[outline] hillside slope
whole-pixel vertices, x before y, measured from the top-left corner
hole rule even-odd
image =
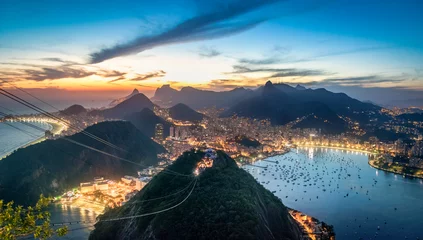
[[[96,115],[101,115],[105,117],[105,118],[114,119],[123,119],[127,116],[133,113],[138,112],[144,109],[145,108],[153,109],[154,108],[154,104],[150,101],[150,99],[143,94],[142,93],[138,93],[130,97],[131,98],[126,99],[115,106],[114,107],[102,110],[96,110],[91,112],[91,114]]]
[[[184,121],[197,122],[202,121],[204,117],[204,115],[192,109],[188,106],[184,104],[180,103],[168,109],[171,118],[178,120]]]
[[[148,185],[124,206],[109,211],[100,217],[100,221],[95,225],[95,229],[90,236],[89,240],[104,239],[137,239],[141,240],[156,239],[243,239],[261,239],[265,240],[280,239],[285,240],[300,239],[300,230],[295,222],[288,213],[286,208],[280,200],[258,183],[249,173],[237,167],[235,161],[222,152],[218,152],[218,158],[214,162],[213,167],[207,169],[196,178],[170,175],[162,172],[153,178]],[[204,152],[197,152],[193,151],[183,153],[169,168],[180,173],[189,174],[193,172],[194,167],[204,156]],[[192,194],[183,203],[169,211],[159,214],[143,217],[109,222],[103,220],[153,212],[179,204],[192,190]]]
[[[290,91],[282,91],[277,85],[273,85],[269,80],[261,90],[259,95],[243,101],[239,103],[222,113],[221,117],[230,117],[234,115],[245,117],[261,119],[269,119],[273,125],[282,125],[297,120],[297,118],[307,117],[305,124],[299,124],[295,127],[308,128],[320,128],[325,132],[338,133],[344,130],[347,126],[343,120],[337,116],[337,114],[324,103],[314,101],[304,102],[298,101],[286,92]],[[295,91],[299,91],[292,87],[286,88]],[[312,115],[312,120],[307,118]],[[305,92],[306,90],[301,91]]]
[[[152,138],[155,134],[155,130],[156,124],[160,123],[164,125],[164,130],[163,132],[165,137],[169,136],[171,124],[162,118],[158,116],[151,110],[147,108],[146,108],[142,110],[142,111],[134,113],[126,117],[125,119],[129,121],[143,133],[147,136]]]
[[[72,187],[78,186],[80,182],[89,181],[98,176],[109,178],[119,178],[127,173],[135,175],[140,166],[113,158],[67,141],[63,139],[49,140],[18,150],[0,162],[0,197],[8,202],[12,200],[19,204],[34,204],[41,193],[47,196],[55,196]],[[87,128],[86,131],[95,135],[128,151],[124,152],[107,146],[80,133],[73,135],[68,138],[114,155],[139,163],[149,165],[157,163],[157,154],[165,150],[143,134],[128,122],[118,121],[120,122],[103,122]]]
[[[130,98],[135,95],[141,93],[138,91],[139,90],[135,88],[131,93],[131,94],[128,95],[124,97],[117,99],[116,99],[109,103],[109,107],[113,107],[122,102]]]

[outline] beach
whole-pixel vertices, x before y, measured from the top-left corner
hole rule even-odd
[[[34,135],[29,137],[28,134],[23,134],[15,129],[6,126],[2,129],[0,137],[0,145],[6,149],[0,149],[3,150],[3,153],[0,153],[0,160],[1,160],[8,156],[12,153],[18,149],[27,147],[41,142],[46,140],[44,133],[40,133],[40,131],[29,128],[24,128],[27,126],[23,125],[18,127],[21,129]],[[43,124],[43,126],[46,130],[50,130],[53,134],[59,134],[63,130],[63,126],[57,123],[48,122]],[[16,145],[10,146],[9,141],[16,142]],[[37,135],[39,137],[33,137]],[[11,124],[16,124],[15,122]]]

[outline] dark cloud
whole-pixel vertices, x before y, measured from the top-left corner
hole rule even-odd
[[[241,87],[254,88],[259,86],[265,83],[268,79],[264,78],[244,78],[242,79],[216,79],[212,80],[207,84],[209,88],[216,89],[226,89],[224,90],[231,89]]]
[[[148,80],[153,78],[164,77],[166,74],[166,72],[162,70],[157,71],[144,74],[139,74],[135,77],[130,79],[129,81],[143,81]]]
[[[313,76],[318,76],[327,75],[331,74],[324,71],[318,70],[311,70],[293,69],[295,70],[287,71],[280,71],[270,76],[270,78],[289,77],[298,77]]]
[[[319,82],[319,84],[334,85],[358,85],[371,84],[384,83],[388,83],[401,82],[406,80],[408,78],[404,78],[404,76],[398,77],[387,77],[375,75],[369,75],[367,76],[352,77],[338,78],[331,78],[323,79],[323,80]]]
[[[36,81],[55,80],[66,78],[76,78],[74,79],[82,78],[94,75],[100,76],[106,78],[110,78],[114,77],[119,78],[123,78],[128,73],[112,70],[99,70],[95,71],[86,69],[81,67],[73,66],[62,65],[57,67],[33,66],[29,66],[32,68],[20,69],[14,69],[8,72],[4,71],[0,73],[0,77],[4,79],[10,79],[15,81],[28,80]],[[28,65],[22,64],[18,65],[24,67]]]
[[[76,65],[80,64],[80,63],[72,61],[66,60],[59,58],[42,58],[39,60],[53,62],[61,63],[67,65]]]
[[[23,72],[27,75],[24,78],[27,80],[39,81],[50,80],[54,80],[66,78],[82,78],[90,76],[95,74],[95,72],[87,71],[88,70],[66,67],[48,68],[46,67],[36,70],[27,69]]]
[[[278,72],[293,71],[296,69],[294,68],[253,68],[243,65],[234,65],[233,67],[233,71],[231,72],[226,73],[229,74],[240,74],[247,73],[264,72]]]
[[[383,46],[361,47],[357,48],[334,51],[324,52],[313,55],[307,57],[303,57],[299,58],[295,56],[287,55],[292,50],[287,47],[281,47],[277,46],[272,49],[272,53],[268,54],[270,56],[262,58],[242,58],[238,59],[239,64],[258,65],[268,65],[286,63],[295,63],[308,62],[317,60],[321,58],[351,54],[363,52],[367,52],[388,49],[393,48],[390,46]]]
[[[103,77],[122,77],[126,75],[127,73],[114,70],[110,71],[106,71],[102,70],[104,71],[98,72],[95,74]]]
[[[254,59],[242,58],[238,60],[238,62],[243,64],[260,65],[267,65],[280,63],[282,60],[278,57],[277,57],[273,56],[275,57],[271,57],[260,59]]]
[[[123,77],[119,77],[115,79],[108,81],[108,83],[114,83],[118,81],[125,80],[126,78],[122,76]]]
[[[222,54],[221,52],[211,47],[203,47],[199,49],[199,53],[198,54],[202,57],[210,58],[218,56]]]
[[[281,1],[282,0],[237,0],[232,2],[226,3],[226,7],[217,8],[213,11],[196,16],[189,19],[162,33],[155,35],[139,37],[129,42],[117,45],[113,47],[104,49],[91,54],[91,63],[98,63],[112,58],[134,54],[159,46],[171,44],[217,38],[235,34],[249,29],[267,20],[271,17],[263,17],[260,19],[256,19],[244,21],[237,20],[238,16],[251,12],[267,5]]]
[[[293,77],[315,76],[321,76],[328,75],[332,74],[325,71],[310,69],[285,68],[251,68],[246,66],[240,65],[234,65],[233,67],[233,71],[226,74],[238,74],[255,73],[260,72],[267,73],[271,73],[271,74],[268,78]]]

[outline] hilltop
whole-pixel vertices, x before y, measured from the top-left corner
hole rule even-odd
[[[62,138],[55,140],[47,140],[16,151],[0,162],[0,195],[6,202],[12,200],[16,203],[25,205],[36,203],[41,193],[47,196],[55,196],[73,187],[78,186],[80,182],[89,181],[98,176],[115,179],[127,174],[135,175],[137,170],[142,167],[110,157],[70,142]],[[81,133],[70,136],[69,139],[85,144],[102,151],[139,163],[150,165],[157,163],[157,154],[165,151],[163,147],[157,144],[138,130],[129,122],[117,121],[119,122],[102,122],[87,128],[86,131],[95,135],[119,147],[128,150],[125,152],[112,148],[92,139]]]
[[[101,115],[105,117],[105,118],[114,119],[123,119],[127,116],[133,113],[138,112],[144,109],[145,108],[153,109],[154,108],[154,104],[150,101],[150,99],[143,94],[142,93],[138,93],[121,102],[115,106],[114,107],[102,110],[96,110],[91,112],[91,114],[96,115]]]
[[[132,93],[127,96],[117,99],[116,99],[109,103],[109,107],[113,107],[122,102],[130,98],[135,95],[141,93],[138,91],[139,90],[135,88],[132,92]]]
[[[177,120],[195,122],[199,122],[203,120],[204,116],[203,114],[197,112],[185,104],[180,103],[170,108],[169,109],[169,113],[170,117]]]
[[[69,116],[72,115],[78,115],[82,113],[86,113],[87,111],[83,106],[76,104],[73,105],[61,111],[60,112],[61,115]]]
[[[241,239],[286,239],[300,239],[300,230],[296,223],[289,214],[286,208],[279,199],[261,185],[248,173],[238,167],[235,161],[222,152],[217,152],[217,158],[214,162],[213,167],[208,168],[195,179],[187,177],[170,175],[162,172],[155,176],[139,193],[123,206],[110,210],[100,217],[98,222],[90,236],[89,240],[104,239]],[[185,174],[191,174],[197,164],[204,156],[204,152],[192,150],[179,157],[168,169]],[[167,208],[181,202],[191,192],[187,200],[175,208],[164,213],[144,217],[108,222],[103,220],[147,213]],[[159,197],[159,200],[151,200]]]

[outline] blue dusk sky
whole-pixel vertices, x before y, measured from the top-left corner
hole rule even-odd
[[[269,80],[294,85],[300,84],[312,88],[325,88],[337,92],[344,92],[353,97],[389,106],[423,106],[423,1],[417,0],[245,0],[198,0],[112,1],[0,0],[0,85],[11,89],[13,84],[26,88],[34,93],[49,96],[49,100],[64,101],[78,99],[87,101],[108,100],[126,93],[135,87],[151,97],[156,87],[169,83],[176,88],[188,86],[219,91],[240,87],[255,88]]]

